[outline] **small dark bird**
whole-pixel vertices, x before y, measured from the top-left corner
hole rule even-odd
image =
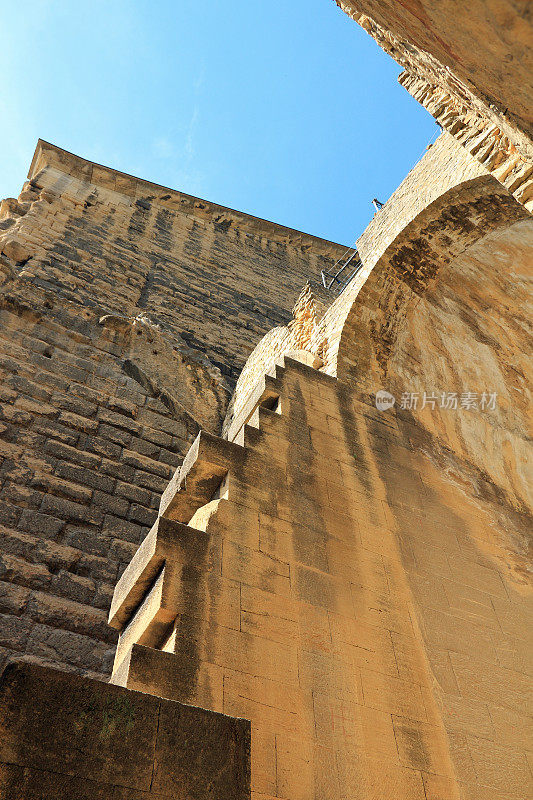
[[[372,203],[374,206],[376,210],[376,211],[381,209],[383,207],[383,203],[378,200],[375,197],[372,201]]]

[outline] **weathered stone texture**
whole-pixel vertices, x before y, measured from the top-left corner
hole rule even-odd
[[[533,147],[522,147],[523,153],[519,152],[511,139],[504,135],[496,123],[485,119],[481,114],[474,114],[466,102],[459,104],[448,91],[430,84],[424,79],[406,72],[400,76],[400,83],[433,115],[440,126],[451,134],[476,160],[496,177],[529,211],[533,211]]]
[[[4,308],[0,313],[2,327],[0,360],[2,372],[0,500],[2,531],[1,581],[2,657],[12,652],[99,673],[109,670],[114,640],[104,621],[116,579],[155,517],[160,494],[198,426],[188,418],[177,419],[159,399],[154,398],[122,370],[121,349],[97,323],[78,334],[79,322],[74,315],[70,329],[48,318]]]
[[[136,800],[155,798],[186,798],[190,800],[250,800],[250,727],[248,722],[115,687],[34,665],[12,664],[0,678],[0,799],[7,800]]]
[[[200,436],[172,485],[172,500],[161,503],[159,524],[145,541],[116,590],[111,619],[122,630],[112,681],[127,687],[249,719],[252,726],[252,797],[256,800],[344,800],[501,798],[519,800],[531,797],[527,706],[529,685],[527,616],[531,594],[521,574],[509,568],[513,557],[522,558],[520,539],[503,518],[505,503],[497,493],[484,492],[480,483],[466,487],[444,463],[422,417],[401,409],[378,412],[370,396],[287,357],[284,368],[277,367],[261,394],[249,396],[249,423],[233,432],[234,442]],[[487,529],[497,522],[500,551],[491,547]]]
[[[255,735],[252,759],[259,782],[268,774],[264,761],[276,762],[275,779],[257,791],[273,797],[400,798],[511,800],[533,797],[530,768],[531,624],[531,442],[530,283],[533,223],[525,207],[463,151],[454,176],[456,144],[444,135],[374,219],[357,244],[364,268],[325,313],[272,331],[260,342],[244,369],[228,411],[225,429],[230,437],[247,421],[241,444],[269,453],[273,465],[260,471],[243,458],[253,476],[244,494],[229,468],[227,500],[253,504],[277,520],[259,532],[259,550],[289,565],[290,589],[268,588],[279,595],[278,613],[285,618],[293,598],[327,608],[331,643],[339,636],[351,655],[336,675],[315,614],[312,635],[323,662],[309,678],[310,644],[295,636],[298,690],[312,688],[314,722],[308,723],[305,695],[298,695],[299,730],[288,746],[279,737],[266,749],[264,733]],[[323,371],[335,373],[340,383],[326,388],[319,374],[299,389],[305,409],[297,418],[293,387],[285,398],[285,379],[292,387],[294,365],[287,359],[298,341],[308,364],[321,353]],[[257,603],[254,632],[283,643],[271,602]],[[276,384],[272,365],[284,357],[288,370],[278,373],[281,414],[260,410],[250,416],[254,403],[271,403]],[[395,409],[377,413],[373,402],[376,390],[385,388],[396,396]],[[388,662],[383,643],[375,645],[376,629],[387,629],[395,655]],[[416,398],[414,407],[399,408],[402,394]],[[455,394],[457,404],[442,408],[442,394]],[[142,674],[140,655],[132,659],[134,680]],[[277,676],[290,683],[290,663],[286,661]],[[206,531],[221,534],[212,515]],[[471,406],[462,405],[461,396],[473,392]],[[206,696],[205,669],[198,685]],[[360,729],[366,718],[374,737]],[[490,393],[495,395],[494,407],[486,407]],[[367,551],[380,555],[379,567]],[[307,577],[301,565],[316,570]],[[355,540],[362,548],[350,555]]]
[[[533,94],[531,87],[533,29],[529,4],[510,0],[496,0],[489,5],[480,0],[469,3],[467,12],[458,0],[412,0],[408,2],[392,3],[379,0],[336,0],[337,4],[358,22],[405,70],[399,78],[400,82],[435,118],[441,127],[449,132],[529,209],[533,210]]]
[[[441,136],[373,220],[357,243],[363,269],[332,304],[312,283],[345,249],[95,165],[40,142],[25,190],[0,208],[1,335],[0,514],[5,543],[0,564],[1,659],[15,653],[102,678],[112,669],[113,688],[47,673],[60,726],[58,743],[33,751],[27,707],[0,732],[0,791],[10,800],[22,784],[28,797],[87,796],[122,800],[152,796],[203,797],[197,778],[212,774],[182,753],[184,715],[185,745],[233,731],[235,723],[212,713],[251,720],[252,800],[522,800],[533,797],[528,712],[531,683],[530,481],[528,476],[530,388],[528,293],[532,238],[529,174],[501,156],[524,145],[517,113],[494,109],[503,127],[473,136],[487,98],[478,91],[462,95],[473,117],[450,118],[459,86],[454,77],[422,92],[452,135]],[[148,712],[130,749],[142,753],[138,765],[128,758],[128,737],[111,748],[120,763],[98,765],[99,749],[64,736],[75,712],[62,706],[61,685],[85,709],[92,740],[99,735],[102,706],[116,691],[145,711],[158,706],[159,728]],[[385,41],[422,72],[413,81],[439,77],[434,57],[386,32]],[[496,393],[495,407],[440,408],[440,393]],[[425,25],[433,3],[379,3],[389,16],[410,14]],[[398,402],[385,413],[375,410],[374,392],[391,389]],[[222,798],[240,795],[219,781],[217,768],[209,785]],[[49,718],[47,687],[35,724],[40,730]],[[241,762],[227,774],[246,793]],[[403,393],[418,395],[419,407],[399,406]],[[378,39],[384,32],[376,22],[362,21]],[[181,712],[170,701],[203,707]],[[227,748],[213,743],[217,765]]]
[[[303,284],[311,276],[317,276],[343,249],[338,245],[227,209],[87,162],[40,141],[30,172],[37,202],[4,233],[5,241],[19,240],[31,252],[22,277],[76,303],[132,318],[144,313],[180,341],[207,357],[231,380],[235,380],[256,340],[274,325],[288,322],[291,308]],[[39,190],[44,190],[46,200],[37,200]]]
[[[513,134],[521,137],[519,144],[530,143],[533,132],[531,76],[531,14],[527,3],[513,0],[495,0],[488,9],[484,0],[472,0],[467,9],[457,0],[408,0],[399,3],[380,0],[336,0],[337,4],[374,36],[382,48],[412,73],[448,90],[473,114],[478,111],[497,120]]]
[[[162,490],[200,428],[218,431],[236,375],[258,338],[275,324],[289,321],[291,307],[307,277],[328,266],[341,247],[99,167],[42,142],[37,148],[28,183],[17,201],[4,201],[0,214],[0,269],[4,280],[0,297],[0,521],[3,537],[0,561],[0,662],[13,653],[101,676],[110,673],[115,637],[104,623],[114,584],[154,520]]]
[[[416,217],[436,200],[463,183],[487,176],[487,171],[473,158],[448,134],[442,133],[413,167],[379,212],[375,214],[372,220],[357,241],[357,250],[366,268],[373,268],[379,258],[394,240]]]

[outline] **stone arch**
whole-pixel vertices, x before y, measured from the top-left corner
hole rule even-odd
[[[384,388],[399,400],[407,394],[417,396],[418,408],[410,408],[408,414],[425,431],[428,451],[443,457],[442,467],[454,472],[453,459],[462,464],[460,471],[471,476],[472,484],[506,499],[506,507],[527,513],[533,505],[525,466],[528,458],[528,419],[531,400],[531,368],[528,357],[531,339],[530,317],[528,313],[533,245],[533,218],[493,177],[486,175],[463,183],[445,192],[412,220],[385,249],[367,279],[342,308],[344,315],[335,358],[328,367],[342,381],[370,396]],[[461,395],[468,392],[498,396],[494,408],[449,413],[438,400],[435,407],[423,407],[424,393],[441,398],[443,392]]]
[[[521,221],[531,220],[531,215],[493,178],[487,174],[466,181],[449,189],[432,202],[402,229],[377,260],[374,267],[355,284],[347,289],[329,309],[329,320],[324,332],[325,337],[334,343],[327,357],[327,371],[340,379],[370,390],[380,386],[387,381],[388,364],[408,309],[434,290],[441,270],[451,264],[477,242],[494,232],[505,229]],[[330,334],[336,326],[337,336]]]

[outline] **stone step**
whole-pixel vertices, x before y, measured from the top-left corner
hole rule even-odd
[[[184,523],[189,521],[197,509],[211,500],[231,467],[243,462],[245,455],[245,448],[235,443],[215,436],[202,430],[188,452],[181,466],[176,472],[162,495],[159,512],[161,516]]]
[[[166,632],[175,617],[175,611],[171,608],[167,608],[164,599],[166,565],[164,565],[159,573],[152,586],[120,635],[115,654],[113,674],[117,671],[134,644],[139,644],[151,647],[157,647],[164,638]]]
[[[229,441],[236,441],[240,432],[258,407],[261,406],[269,408],[279,399],[282,393],[283,379],[284,369],[278,365],[274,365],[273,370],[274,374],[267,373],[263,375],[254,388],[237,416],[232,422],[227,431],[226,436]]]
[[[165,573],[164,592],[161,597],[161,606],[165,605],[166,599],[174,588],[184,566],[198,565],[205,569],[212,568],[220,556],[216,543],[211,543],[209,534],[174,521],[159,517],[139,548],[117,584],[114,593],[109,616],[109,624],[120,631],[126,627],[153,586],[156,579],[163,569]]]

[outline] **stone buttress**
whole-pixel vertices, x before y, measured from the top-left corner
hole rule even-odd
[[[257,800],[372,799],[426,800],[445,790],[447,798],[459,797],[444,731],[435,702],[400,552],[372,462],[387,460],[390,447],[399,450],[397,422],[355,398],[347,386],[287,357],[284,368],[278,365],[265,374],[223,440],[201,432],[162,498],[159,517],[116,587],[109,622],[120,631],[112,683],[252,721],[252,797]],[[370,426],[375,433],[369,438],[360,434]]]

